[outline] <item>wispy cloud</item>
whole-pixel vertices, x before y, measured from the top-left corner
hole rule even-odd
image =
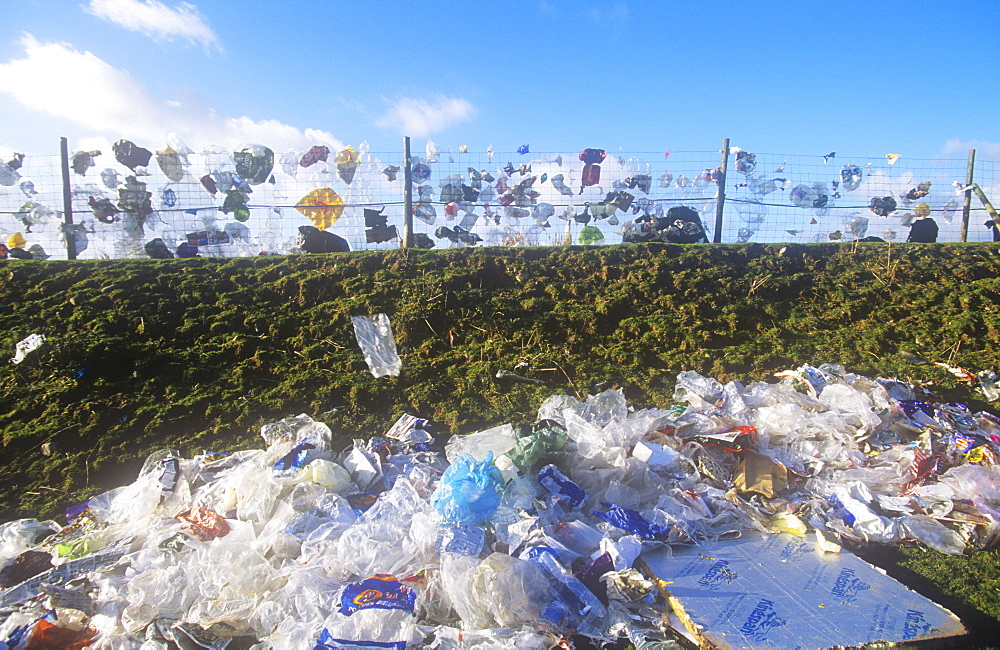
[[[22,37],[25,57],[0,64],[0,92],[8,93],[27,108],[60,118],[94,131],[96,135],[111,135],[153,145],[163,142],[168,133],[175,132],[192,147],[201,148],[211,144],[236,146],[250,142],[264,144],[276,150],[295,147],[303,148],[317,144],[340,148],[344,145],[329,132],[313,129],[300,129],[273,119],[255,120],[245,116],[231,117],[223,115],[204,105],[196,95],[168,101],[154,97],[125,70],[114,67],[90,52],[81,52],[64,43],[40,43],[30,34]],[[66,97],[91,98],[69,103],[65,102]]]
[[[141,33],[157,41],[182,42],[203,46],[207,50],[215,49],[222,52],[222,45],[218,37],[205,20],[195,5],[187,2],[181,2],[175,7],[169,7],[158,0],[92,0],[84,9],[95,16],[118,25],[125,29]]]
[[[539,0],[539,11],[544,14],[550,16],[555,16],[557,12],[555,5],[551,1],[547,0]]]
[[[982,154],[994,157],[1000,157],[1000,142],[991,142],[980,140],[972,140],[964,141],[957,139],[951,139],[947,141],[942,150],[942,154],[947,155],[953,155],[959,153],[966,153],[971,149],[976,149],[978,155]]]
[[[587,10],[586,14],[589,20],[597,27],[614,36],[621,36],[626,32],[630,19],[630,12],[628,6],[623,3],[616,3],[609,6],[603,6],[600,8],[591,8]]]
[[[468,101],[461,98],[439,96],[431,100],[411,98],[402,98],[392,103],[384,115],[375,122],[376,126],[397,130],[402,134],[417,137],[424,137],[443,130],[455,124],[469,121],[475,113],[475,107]]]

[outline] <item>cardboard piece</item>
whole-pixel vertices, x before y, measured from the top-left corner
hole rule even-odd
[[[772,460],[769,456],[758,454],[746,451],[734,476],[734,483],[739,492],[756,492],[767,498],[772,498],[788,487],[788,472],[785,466]]]
[[[650,571],[665,582],[675,611],[696,642],[721,648],[810,647],[854,646],[880,641],[898,643],[965,635],[965,628],[954,614],[911,590],[851,553],[822,553],[813,537],[799,537],[787,534],[771,535],[755,532],[734,540],[719,542],[711,546],[655,551],[642,554]]]

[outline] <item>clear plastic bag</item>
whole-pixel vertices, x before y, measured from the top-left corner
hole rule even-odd
[[[538,565],[500,553],[493,553],[480,563],[473,577],[472,586],[478,597],[478,605],[489,614],[495,623],[481,627],[518,627],[524,623],[540,622],[547,597],[551,596],[551,590],[543,572]]]
[[[962,536],[931,517],[924,515],[911,515],[900,518],[900,523],[907,537],[918,540],[942,553],[954,555],[961,555],[966,547],[966,543]]]
[[[268,448],[278,443],[289,442],[295,444],[307,443],[311,444],[319,451],[330,450],[332,433],[326,424],[314,420],[306,414],[301,414],[297,416],[284,418],[278,422],[264,425],[261,429],[261,435]]]
[[[26,518],[8,522],[0,525],[0,566],[41,542],[45,538],[62,530],[61,526],[53,521],[42,521],[32,518]]]
[[[428,553],[433,553],[437,532],[430,505],[416,490],[408,480],[401,478],[396,481],[392,489],[380,495],[374,505],[361,515],[355,524],[346,529],[336,542],[337,558],[341,567],[357,575],[392,574],[404,573],[408,567],[422,564]]]
[[[504,455],[513,450],[517,445],[515,429],[511,424],[505,424],[500,426],[474,433],[453,437],[446,446],[445,453],[448,460],[453,463],[463,456],[467,454],[480,461],[485,459],[488,453],[492,453],[494,458]]]
[[[378,377],[391,375],[399,376],[401,368],[401,361],[397,353],[394,336],[388,316],[382,312],[373,316],[356,316],[351,318],[354,327],[357,340],[364,354],[366,362],[373,376]]]

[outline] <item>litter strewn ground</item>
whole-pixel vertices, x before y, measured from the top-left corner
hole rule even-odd
[[[810,612],[817,621],[816,645],[838,645],[851,610],[870,618],[859,584],[896,593],[894,601],[905,606],[904,589],[886,576],[867,578],[842,546],[918,542],[949,554],[991,546],[1000,525],[999,419],[958,404],[933,403],[904,381],[855,376],[838,365],[782,372],[779,383],[723,384],[690,371],[678,374],[673,408],[632,410],[620,391],[610,390],[580,400],[563,394],[547,398],[530,424],[506,424],[440,444],[429,422],[404,414],[389,431],[344,450],[332,449],[330,428],[304,414],[262,427],[264,449],[187,457],[166,449],[148,458],[135,483],[96,496],[68,512],[66,524],[19,519],[0,528],[2,626],[0,637],[10,648],[59,647],[134,648],[214,648],[477,647],[546,648],[571,639],[679,642],[722,634],[692,603],[669,563],[695,558],[715,570],[709,583],[729,593],[744,589],[757,569],[717,561],[735,547],[787,545],[816,556],[816,566],[840,563],[853,572],[846,582],[830,572],[832,605]],[[928,602],[920,618],[868,626],[856,642],[915,640],[962,633],[947,611]],[[789,621],[751,597],[740,597],[746,620],[733,621],[724,643],[758,647],[782,642],[761,633]]]

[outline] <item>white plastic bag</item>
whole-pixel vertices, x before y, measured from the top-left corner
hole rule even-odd
[[[45,335],[37,334],[32,334],[27,337],[16,344],[15,356],[10,360],[15,364],[21,363],[29,353],[37,349],[43,344],[46,339]]]

